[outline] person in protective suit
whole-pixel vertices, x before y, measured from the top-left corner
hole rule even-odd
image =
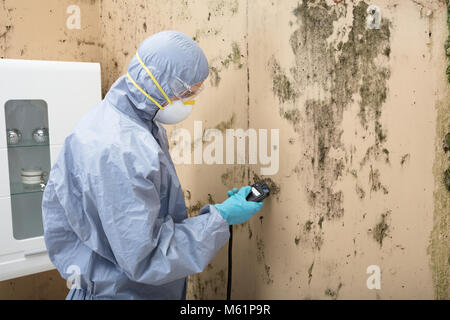
[[[229,191],[227,200],[222,203],[203,207],[197,216],[188,218],[182,189],[169,153],[166,132],[160,123],[171,124],[184,120],[192,110],[193,100],[209,73],[208,61],[200,48],[192,39],[179,32],[165,31],[151,36],[143,41],[129,65],[128,74],[120,77],[112,86],[103,100],[84,116],[66,139],[63,147],[52,169],[44,192],[42,206],[45,243],[51,260],[63,278],[72,281],[73,285],[66,299],[186,299],[187,276],[203,270],[229,238],[229,225],[243,223],[261,209],[262,203],[245,201],[251,190],[249,186]]]

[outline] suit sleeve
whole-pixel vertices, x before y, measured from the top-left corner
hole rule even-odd
[[[158,188],[151,178],[152,174],[142,174],[138,163],[132,160],[128,161],[121,163],[114,161],[103,167],[99,178],[89,177],[90,192],[95,195],[94,199],[102,227],[109,243],[118,266],[131,280],[152,285],[161,285],[202,271],[226,242],[229,238],[229,230],[228,225],[214,206],[208,205],[203,208],[198,216],[186,219],[180,222],[174,222],[170,215],[160,212],[160,197]]]

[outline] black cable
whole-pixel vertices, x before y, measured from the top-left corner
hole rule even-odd
[[[227,300],[230,300],[231,298],[231,293],[232,273],[232,256],[233,228],[231,224],[229,227],[230,236],[228,246],[228,274],[227,293]]]
[[[268,186],[265,182],[260,181],[251,186],[258,191],[256,194],[252,191],[251,195],[247,196],[247,201],[261,201],[265,198],[269,196],[270,190]],[[233,234],[233,229],[231,224],[229,230],[230,236],[228,246],[228,272],[227,295],[227,300],[231,299],[232,272],[232,256]]]

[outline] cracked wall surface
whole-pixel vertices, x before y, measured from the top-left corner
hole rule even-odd
[[[189,216],[195,215],[204,204],[224,201],[228,189],[261,180],[268,182],[272,192],[261,213],[243,225],[234,226],[232,299],[413,299],[449,299],[449,193],[442,182],[449,155],[442,151],[442,139],[450,129],[449,85],[446,78],[447,59],[444,44],[448,36],[446,2],[441,0],[407,1],[316,0],[304,1],[193,0],[189,1],[78,1],[82,11],[82,30],[70,31],[65,26],[66,8],[71,2],[46,0],[44,5],[31,5],[25,1],[1,0],[0,5],[0,56],[8,58],[89,61],[101,61],[103,95],[126,68],[140,42],[153,33],[167,29],[177,29],[191,36],[204,50],[210,62],[210,77],[192,115],[187,121],[169,128],[169,134],[180,127],[194,132],[194,121],[202,120],[203,131],[214,128],[223,133],[228,129],[280,129],[280,169],[275,176],[262,176],[258,165],[177,165],[177,171],[184,189]],[[202,273],[190,277],[188,295],[189,299],[224,299],[226,292],[226,245]],[[382,278],[380,290],[368,290],[366,268],[372,265],[380,266]],[[366,29],[367,8],[373,3],[381,9],[380,29]],[[202,141],[192,141],[192,149]]]

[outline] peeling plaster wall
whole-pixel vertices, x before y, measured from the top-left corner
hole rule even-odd
[[[230,128],[280,129],[280,170],[275,176],[261,176],[259,165],[177,165],[177,171],[184,188],[188,213],[194,216],[204,204],[224,201],[227,189],[263,179],[271,185],[272,195],[265,203],[262,213],[248,222],[234,227],[233,284],[232,297],[236,299],[372,299],[449,298],[449,228],[450,196],[443,184],[443,173],[449,165],[448,156],[442,150],[442,139],[450,129],[449,86],[445,76],[446,61],[444,43],[448,35],[446,4],[443,0],[414,1],[410,0],[341,1],[337,4],[332,0],[291,1],[205,0],[179,1],[45,1],[45,5],[30,5],[28,1],[0,1],[0,57],[12,58],[87,61],[100,61],[102,65],[102,87],[104,95],[117,77],[126,72],[127,65],[142,40],[153,33],[167,29],[177,29],[191,36],[204,50],[210,62],[210,77],[191,117],[180,125],[170,127],[169,134],[179,127],[194,133],[194,120],[202,120],[203,130],[214,128],[224,132]],[[188,299],[225,299],[227,266],[226,245],[202,273],[190,277]],[[66,9],[71,4],[79,4],[82,11],[82,30],[71,31],[65,27]],[[382,19],[380,30],[366,30],[365,25],[366,9],[371,3],[380,7]],[[381,290],[368,290],[366,267],[378,264],[382,273]],[[192,148],[202,141],[191,141]],[[171,141],[172,149],[179,142]]]

